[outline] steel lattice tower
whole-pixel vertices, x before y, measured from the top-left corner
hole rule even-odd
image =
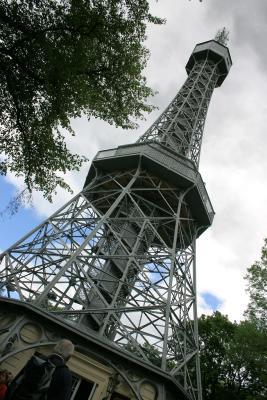
[[[156,365],[178,380],[181,390],[188,399],[202,399],[198,347],[196,291],[196,254],[195,241],[212,223],[214,212],[198,168],[204,125],[208,107],[214,88],[221,85],[231,66],[231,58],[227,47],[215,40],[197,44],[186,66],[188,77],[181,89],[171,103],[158,119],[136,143],[98,152],[93,161],[83,190],[57,212],[2,254],[1,271],[2,293],[54,313],[55,318],[63,319],[83,332],[93,332],[112,346],[120,346],[130,356],[139,357],[146,363]],[[151,351],[155,356],[151,362]]]

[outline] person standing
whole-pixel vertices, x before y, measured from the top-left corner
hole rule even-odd
[[[63,339],[57,343],[52,354],[45,358],[41,358],[40,355],[33,355],[31,358],[17,376],[8,387],[6,394],[5,400],[69,400],[72,384],[72,375],[66,363],[74,352],[74,345],[69,339]]]
[[[48,360],[56,366],[47,395],[47,400],[68,400],[70,396],[72,384],[72,375],[66,363],[70,358],[74,351],[74,347],[73,343],[69,340],[63,339],[55,346],[54,351],[49,357],[48,355]]]
[[[4,370],[0,370],[0,400],[2,400],[6,397],[5,396],[7,389],[7,372]]]

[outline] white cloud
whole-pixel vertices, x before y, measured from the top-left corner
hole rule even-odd
[[[197,283],[199,295],[203,302],[202,293],[208,292],[220,299],[221,303],[218,310],[228,315],[231,320],[238,320],[242,319],[242,315],[247,303],[248,298],[245,292],[245,282],[243,278],[245,271],[245,265],[242,269],[238,255],[234,248],[226,243],[220,241],[209,231],[199,241],[197,249]],[[204,309],[203,313],[210,314],[210,309],[206,310]]]

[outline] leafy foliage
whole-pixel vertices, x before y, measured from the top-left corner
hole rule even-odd
[[[145,342],[142,347],[142,349],[146,356],[152,364],[158,367],[161,367],[161,362],[162,360],[160,351],[154,346]]]
[[[262,248],[261,257],[260,261],[256,261],[247,271],[246,279],[248,284],[247,290],[250,296],[250,300],[245,315],[258,326],[258,328],[267,330],[267,239],[265,239],[264,244]]]
[[[208,316],[202,315],[198,320],[200,348],[200,359],[203,393],[203,400],[263,400],[267,398],[267,332],[259,329],[253,322],[245,321],[238,323],[229,321],[228,317],[223,315],[219,312],[215,312],[212,316]],[[141,347],[148,359],[156,366],[161,367],[161,354],[156,347],[145,342]],[[174,360],[167,360],[167,370],[171,371],[175,366]],[[137,353],[129,344],[124,347],[130,352]],[[195,366],[191,364],[192,372],[191,376],[194,381],[195,375],[194,371]]]
[[[226,361],[225,363],[227,348],[225,340],[232,340],[234,333],[234,328],[229,320],[218,312],[217,312],[211,317],[202,315],[199,319],[199,337],[201,349],[200,353],[201,359],[202,383],[204,394],[204,398],[210,399],[214,398],[226,376],[227,370]]]
[[[266,349],[267,336],[266,332],[258,330],[253,322],[245,321],[239,324],[230,322],[227,317],[217,312],[210,316],[202,316],[199,320],[199,331],[201,347],[200,355],[202,375],[203,397],[206,400],[226,400],[230,399],[251,400],[255,400],[266,399],[267,393],[267,347]]]
[[[154,366],[161,367],[162,361],[162,355],[158,348],[155,346],[146,342],[144,342],[144,344],[140,346],[141,349],[147,358]],[[128,344],[125,345],[125,349],[130,352],[134,354],[138,355],[138,351],[133,346],[128,343]],[[176,365],[175,361],[171,359],[167,359],[167,370],[172,370]]]
[[[200,348],[200,359],[203,393],[203,400],[265,400],[267,396],[267,332],[259,329],[253,322],[247,321],[243,321],[239,323],[229,321],[228,317],[223,315],[217,311],[211,316],[202,315],[198,320]],[[148,359],[156,366],[161,367],[161,353],[156,347],[148,343],[144,343],[141,347]],[[167,360],[167,370],[171,371],[175,366],[174,360]],[[136,354],[136,350],[131,345],[127,344],[124,349]],[[188,366],[193,370],[191,376],[194,382],[195,376],[193,364]]]
[[[22,206],[27,206],[32,205],[32,197],[30,191],[26,188],[22,189],[24,190],[17,191],[16,195],[11,198],[8,204],[4,210],[0,212],[0,219],[4,219],[5,215],[12,216],[17,213],[19,208]]]
[[[147,0],[8,0],[0,0],[0,53],[1,57],[0,72],[0,104],[1,108],[0,127],[0,155],[0,173],[5,174],[10,171],[23,176],[28,190],[36,189],[42,191],[49,200],[57,185],[68,188],[60,174],[73,169],[79,169],[85,158],[71,153],[67,148],[61,127],[73,134],[70,124],[71,119],[85,114],[89,118],[93,116],[124,128],[135,128],[133,119],[142,117],[143,113],[151,111],[152,107],[146,101],[153,93],[142,74],[148,58],[148,50],[143,46],[147,23],[162,24],[162,20],[149,14],[149,5]]]

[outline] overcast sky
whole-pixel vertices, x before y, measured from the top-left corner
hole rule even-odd
[[[175,95],[186,78],[185,65],[196,43],[212,39],[219,28],[226,26],[230,31],[229,47],[233,62],[232,68],[223,85],[215,90],[209,108],[205,129],[200,162],[200,171],[205,182],[216,213],[213,225],[197,242],[197,282],[199,297],[199,313],[211,313],[215,307],[233,319],[240,320],[247,303],[244,277],[247,268],[259,257],[264,238],[267,234],[267,189],[266,182],[267,160],[266,132],[267,112],[267,86],[266,73],[267,51],[266,43],[267,33],[267,1],[263,0],[189,0],[150,0],[153,13],[166,19],[166,25],[149,27],[147,46],[152,54],[145,72],[149,83],[159,93],[151,100],[159,109],[149,115],[137,131],[123,131],[110,126],[100,121],[80,119],[72,122],[77,135],[67,139],[69,148],[92,159],[98,150],[115,147],[120,144],[134,142],[164,109]],[[40,194],[34,194],[33,208],[22,210],[10,220],[5,219],[1,223],[0,248],[3,250],[17,240],[32,227],[39,223],[67,201],[71,196],[67,193],[59,190],[52,205],[44,200]],[[4,209],[9,198],[20,184],[14,177],[10,176],[0,180],[0,210]],[[80,172],[70,173],[65,177],[76,193],[82,189],[89,163]]]

